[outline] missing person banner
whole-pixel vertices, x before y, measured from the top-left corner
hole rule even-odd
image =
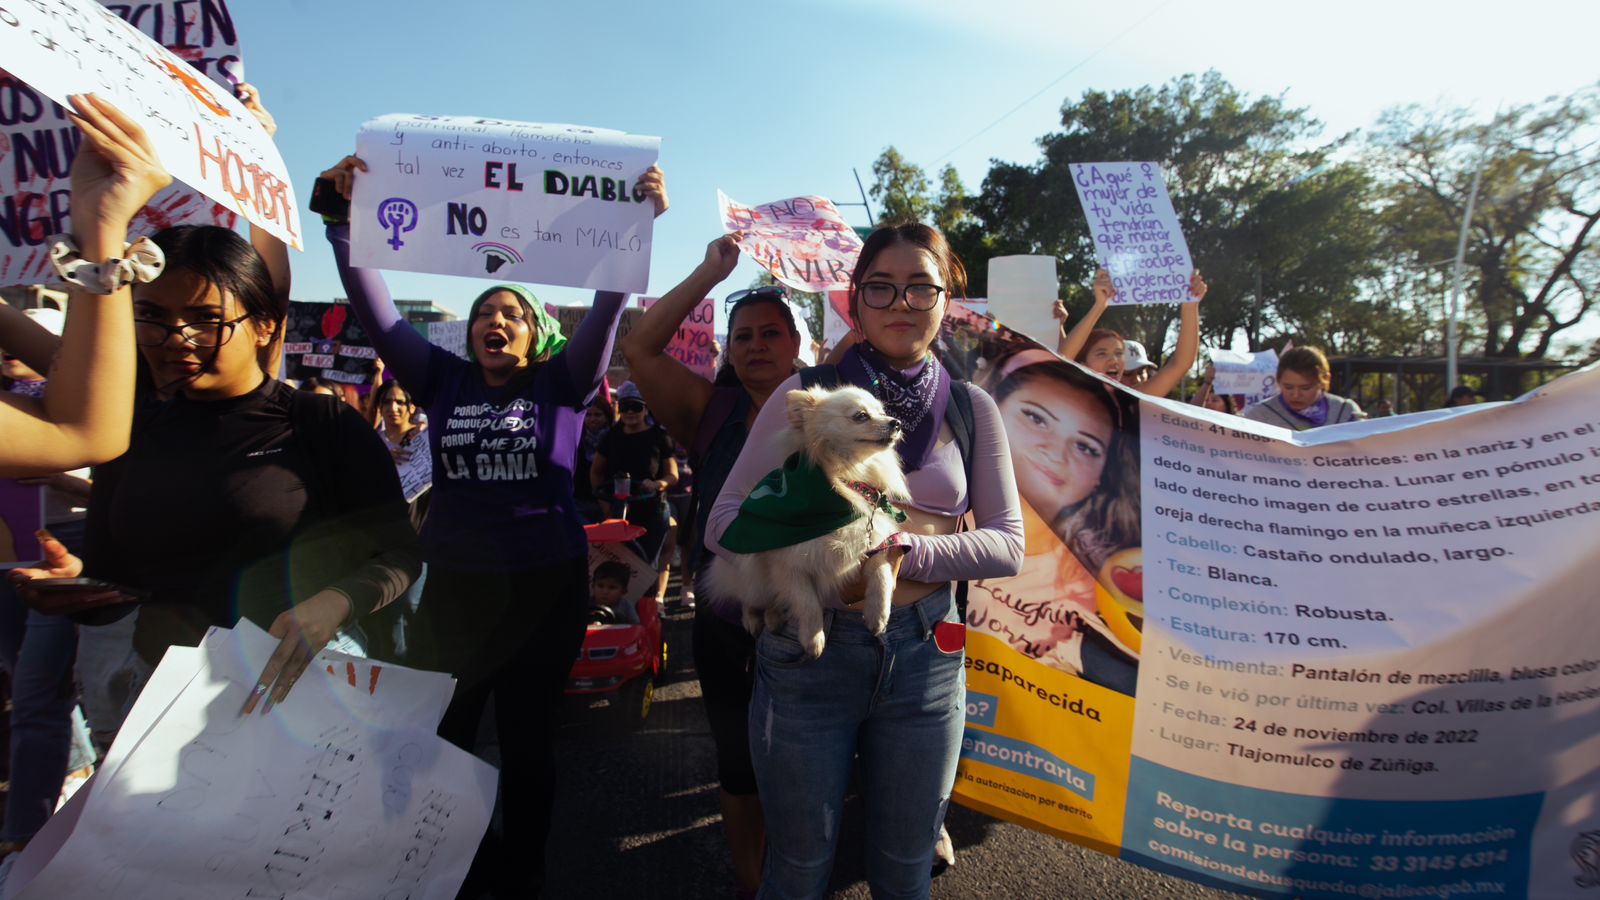
[[[745,205],[733,200],[719,190],[718,197],[725,232],[739,235],[739,248],[770,273],[780,283],[800,291],[819,292],[848,287],[850,275],[863,244],[862,239],[844,220],[835,204],[821,196],[799,196],[756,205]]]
[[[1600,885],[1600,622],[1591,614],[1600,595],[1600,367],[1573,373],[1511,404],[1376,420],[1298,433],[1128,392],[1003,329],[957,311],[947,318],[943,357],[995,396],[1008,435],[1026,522],[1026,564],[1018,577],[973,582],[968,605],[967,718],[956,801],[1169,873],[1249,894],[1314,897],[1570,897]]]
[[[1190,299],[1189,287],[1194,265],[1158,164],[1150,162],[1070,163],[1069,168],[1093,239],[1097,264],[1109,271],[1116,294],[1114,304],[1182,303]]]
[[[584,126],[539,124],[470,117],[391,114],[363,123],[357,138],[357,152],[369,168],[356,179],[351,211],[352,261],[370,267],[638,293],[646,291],[655,212],[653,202],[640,191],[637,181],[656,162],[661,139]]]
[[[296,380],[312,377],[345,384],[370,384],[376,373],[377,354],[363,327],[347,303],[291,302],[286,325],[284,352],[286,363],[285,376]]]
[[[5,179],[4,238],[12,245],[30,248],[18,265],[32,272],[39,262],[28,258],[53,234],[64,232],[67,207],[66,173],[80,138],[75,127],[56,111],[46,109],[47,102],[66,103],[69,94],[96,92],[143,127],[163,165],[177,179],[298,249],[301,245],[299,214],[292,183],[272,139],[227,87],[230,74],[243,74],[224,43],[212,46],[220,52],[214,58],[193,41],[216,40],[233,27],[221,3],[171,3],[171,15],[182,17],[183,27],[135,8],[126,12],[131,22],[92,0],[39,0],[7,6],[0,18],[0,57],[13,79],[0,83],[22,111],[55,130],[42,152],[37,145],[10,160],[11,178]],[[170,188],[147,207],[152,231],[195,211]],[[140,31],[136,24],[165,32],[186,42],[176,53]],[[40,172],[48,172],[50,191],[33,190]],[[223,84],[204,76],[194,63],[206,62]],[[0,271],[0,282],[17,278]],[[19,81],[29,88],[25,98]],[[0,158],[0,174],[8,167]]]
[[[4,124],[0,124],[0,249],[0,284],[29,284],[55,280],[45,244],[56,233],[70,233],[68,174],[81,139],[62,107],[4,70],[0,70],[0,108],[4,108]],[[107,8],[173,52],[230,93],[244,78],[237,31],[224,0],[162,0],[135,4],[105,4]],[[179,182],[159,192],[134,219],[129,232],[134,236],[148,235],[175,224],[206,224],[233,228],[237,214]]]

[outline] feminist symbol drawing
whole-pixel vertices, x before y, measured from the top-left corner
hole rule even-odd
[[[405,244],[400,238],[400,233],[414,231],[418,221],[418,209],[414,203],[404,198],[394,197],[382,201],[377,208],[377,217],[380,225],[391,230],[392,236],[387,242],[395,251]]]

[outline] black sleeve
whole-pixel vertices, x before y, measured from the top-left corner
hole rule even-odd
[[[422,570],[420,549],[401,490],[397,470],[381,439],[354,409],[340,403],[337,424],[338,438],[336,448],[333,517],[328,521],[342,547],[341,558],[355,562],[355,567],[327,586],[350,597],[357,617],[365,616],[403,595]]]

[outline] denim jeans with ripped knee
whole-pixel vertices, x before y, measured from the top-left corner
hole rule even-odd
[[[772,900],[819,898],[826,894],[853,756],[860,756],[860,788],[865,811],[865,856],[868,881],[875,898],[925,898],[929,895],[933,847],[954,782],[965,718],[964,653],[943,653],[932,638],[936,624],[959,621],[950,590],[945,588],[915,603],[894,609],[883,635],[871,635],[858,612],[829,612],[825,618],[826,647],[820,658],[810,658],[789,629],[763,633],[756,644],[755,683],[749,717],[750,747],[767,826],[768,845],[760,897]]]

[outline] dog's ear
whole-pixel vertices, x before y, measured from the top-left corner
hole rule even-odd
[[[790,427],[797,432],[803,432],[806,422],[819,403],[821,395],[814,390],[795,389],[788,392],[786,396],[786,407]]]

